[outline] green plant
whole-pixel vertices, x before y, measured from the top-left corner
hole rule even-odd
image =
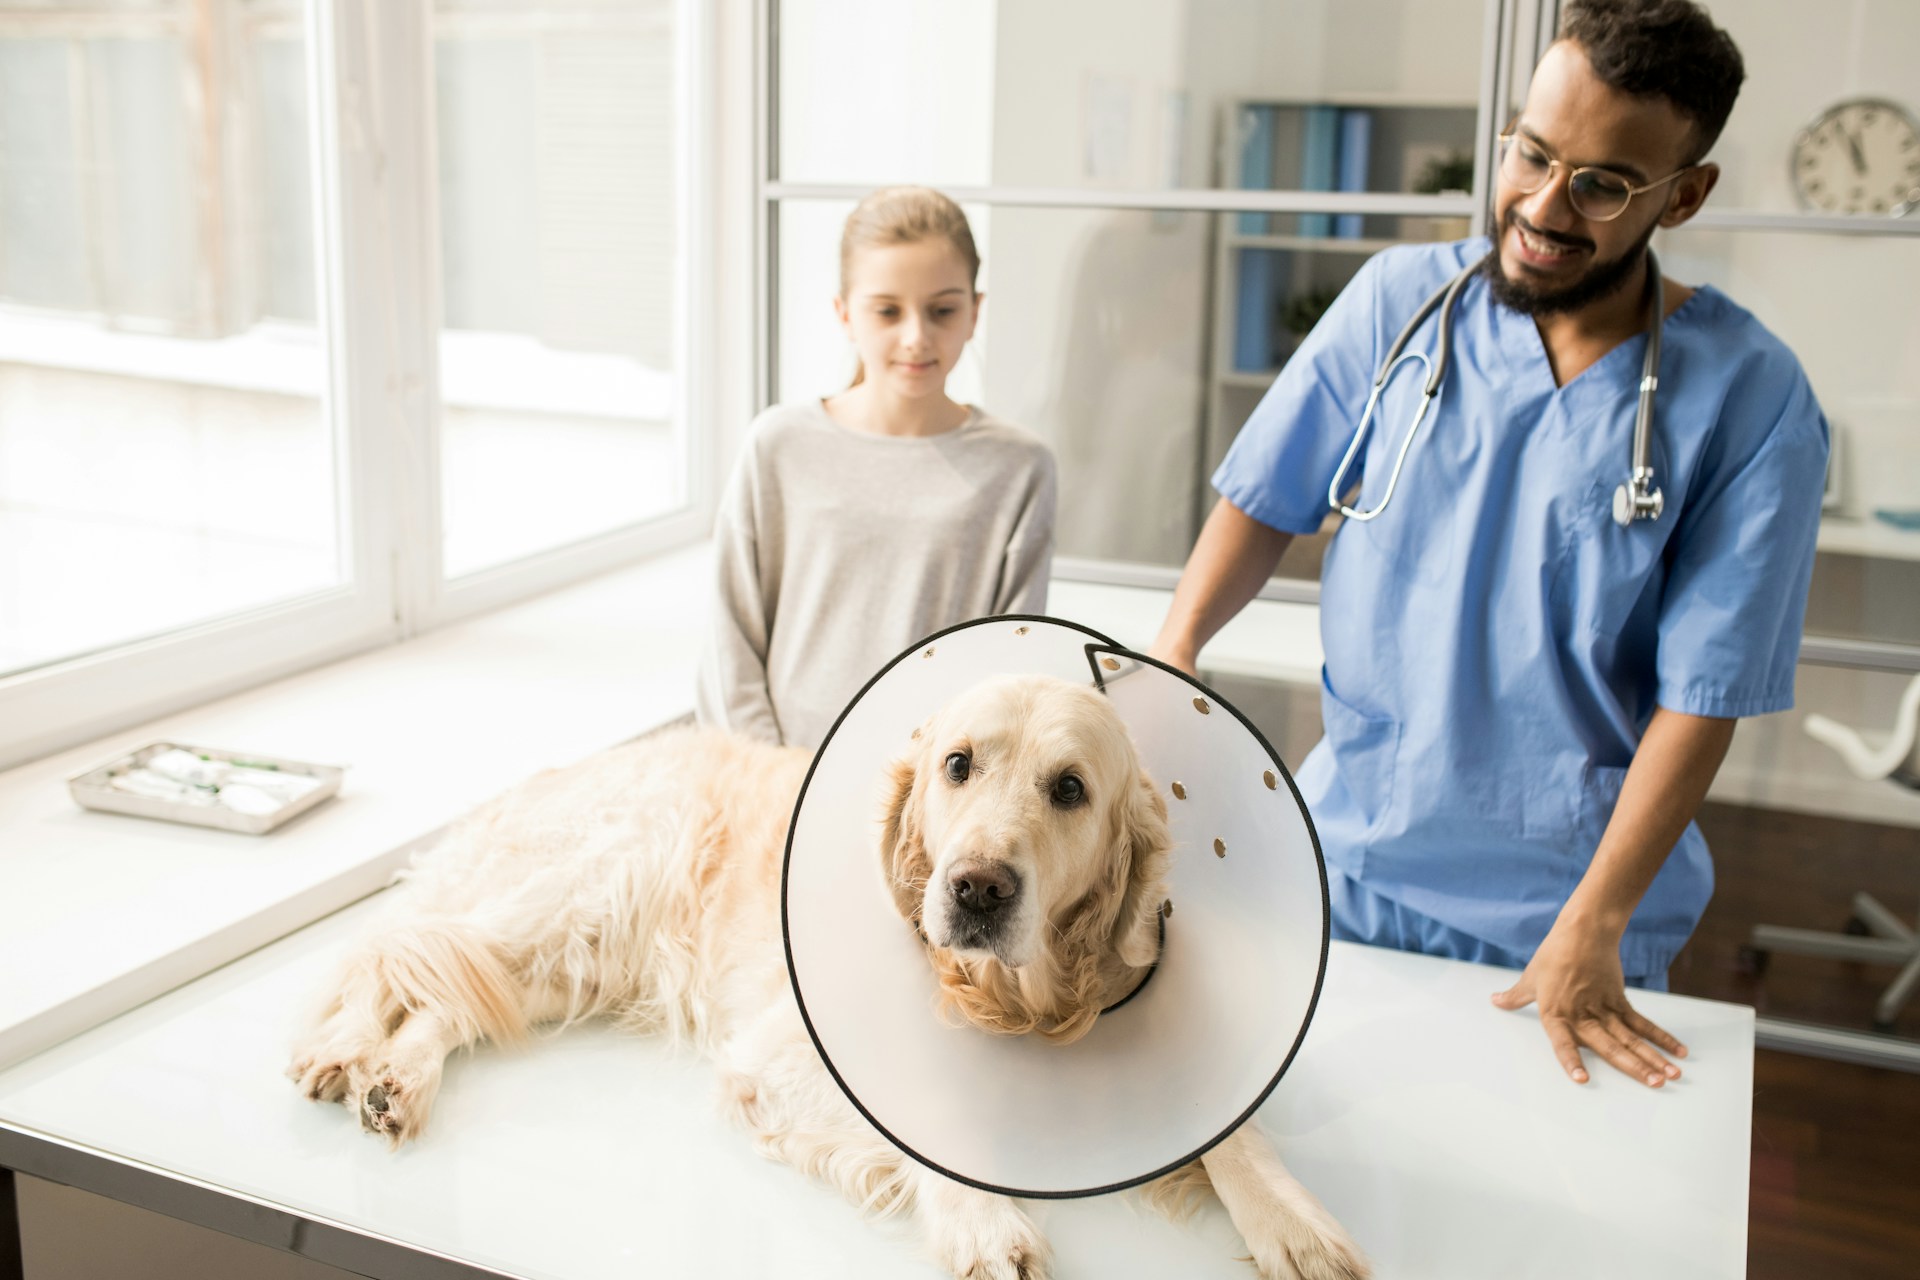
[[[1423,194],[1436,194],[1446,191],[1470,191],[1473,183],[1473,158],[1469,153],[1455,150],[1443,156],[1435,156],[1427,161],[1413,185],[1413,192]]]
[[[1337,297],[1337,290],[1310,290],[1286,299],[1281,305],[1279,317],[1283,326],[1297,336],[1303,336],[1310,331]]]

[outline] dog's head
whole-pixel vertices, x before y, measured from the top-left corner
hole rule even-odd
[[[1037,675],[989,680],[952,701],[918,730],[909,756],[894,765],[886,790],[881,854],[897,907],[926,937],[948,1007],[970,1022],[1003,1034],[1033,1031],[1065,1041],[1086,1033],[1103,1007],[1127,994],[1157,957],[1169,838],[1165,805],[1141,767],[1126,728],[1106,698],[1091,688]]]

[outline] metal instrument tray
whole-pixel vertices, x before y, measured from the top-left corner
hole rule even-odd
[[[169,741],[153,742],[68,778],[70,793],[79,804],[90,809],[210,827],[249,834],[264,834],[324,801],[339,791],[345,769],[247,752],[235,752]],[[209,793],[208,799],[197,803],[132,792],[115,785],[115,780],[143,769],[155,758],[175,750],[185,752],[210,765],[227,765],[293,777],[316,779],[318,784],[266,812],[244,812],[219,802],[218,786],[194,787]]]

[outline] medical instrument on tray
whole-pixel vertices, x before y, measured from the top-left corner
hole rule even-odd
[[[1484,265],[1483,260],[1474,262],[1433,293],[1406,324],[1381,363],[1360,423],[1328,489],[1329,504],[1348,518],[1368,522],[1382,513],[1390,502],[1412,443],[1444,380],[1450,357],[1453,311],[1458,294]],[[1369,511],[1347,506],[1341,498],[1351,464],[1363,446],[1382,393],[1400,362],[1418,359],[1428,370],[1420,401],[1378,504]],[[1647,250],[1650,303],[1649,336],[1639,387],[1629,480],[1617,487],[1613,499],[1613,519],[1624,527],[1639,519],[1658,519],[1664,510],[1664,496],[1655,483],[1651,460],[1651,431],[1664,309],[1662,278],[1655,254]],[[1440,313],[1438,348],[1433,358],[1419,351],[1402,352],[1413,333],[1437,307]]]

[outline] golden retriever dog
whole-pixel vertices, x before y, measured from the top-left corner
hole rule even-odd
[[[810,759],[804,751],[756,744],[713,731],[680,730],[643,739],[569,769],[538,776],[468,817],[415,863],[368,937],[351,955],[288,1071],[309,1099],[342,1102],[395,1147],[425,1131],[448,1053],[486,1038],[511,1045],[539,1028],[599,1015],[696,1046],[719,1067],[725,1104],[762,1152],[836,1184],[863,1210],[914,1213],[937,1262],[969,1280],[1039,1280],[1048,1273],[1048,1247],[1015,1201],[952,1181],[899,1152],[862,1118],[836,1086],[807,1034],[784,967],[779,892],[786,827]],[[904,918],[921,931],[947,1012],[992,1033],[1077,1038],[1154,963],[1169,847],[1166,811],[1109,702],[1094,690],[1048,677],[988,681],[956,699],[924,723],[885,779],[876,864]],[[1264,1277],[1352,1278],[1367,1274],[1361,1255],[1323,1207],[1286,1172],[1265,1137],[1248,1124],[1158,1187],[1163,1202],[1210,1185],[1226,1206]]]

